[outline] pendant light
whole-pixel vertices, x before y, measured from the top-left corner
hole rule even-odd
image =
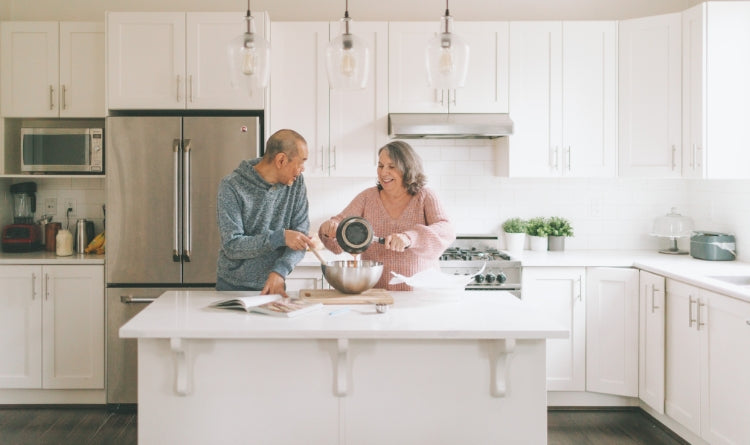
[[[254,18],[251,14],[250,5],[250,0],[248,0],[245,19],[246,25],[246,32],[230,41],[228,49],[232,87],[237,88],[243,86],[250,92],[254,89],[267,87],[270,69],[270,45],[261,34],[256,33]]]
[[[326,51],[326,64],[330,89],[360,89],[365,88],[368,79],[370,60],[370,50],[365,41],[351,33],[351,20],[348,10],[348,0],[346,0],[345,16],[340,20],[341,28],[341,33],[328,44]]]
[[[453,18],[449,15],[448,0],[446,0],[445,14],[441,19],[439,33],[429,40],[426,55],[428,82],[433,88],[441,88],[452,89],[459,88],[464,86],[468,69],[469,55],[469,45],[460,37],[452,32]]]

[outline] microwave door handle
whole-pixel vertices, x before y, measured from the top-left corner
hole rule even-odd
[[[179,252],[179,215],[180,217],[179,208],[179,164],[180,146],[181,142],[180,139],[173,139],[173,168],[174,174],[173,197],[173,247],[173,262],[180,262],[181,258]]]
[[[190,163],[191,139],[184,139],[183,156],[183,229],[184,227],[183,238],[184,242],[183,247],[183,261],[187,262],[191,262],[191,207],[190,184],[190,173],[191,167]]]

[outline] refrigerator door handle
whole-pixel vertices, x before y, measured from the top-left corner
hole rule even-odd
[[[184,201],[183,206],[183,225],[184,229],[183,234],[183,245],[184,249],[182,257],[183,261],[187,262],[191,262],[191,221],[190,176],[190,172],[191,168],[190,161],[191,139],[185,139],[183,147],[183,197]]]
[[[173,190],[173,201],[174,205],[173,214],[173,254],[172,258],[173,262],[181,262],[181,257],[179,251],[179,202],[179,183],[177,179],[179,177],[179,159],[181,140],[179,139],[173,139],[173,160],[174,178],[175,178]]]

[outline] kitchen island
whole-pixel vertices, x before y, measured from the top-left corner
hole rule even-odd
[[[331,306],[291,319],[207,307],[216,300],[247,293],[204,291],[168,291],[120,329],[120,337],[138,338],[139,417],[138,440],[142,445],[168,443],[195,444],[213,443],[334,444],[449,444],[546,443],[547,427],[545,368],[546,338],[567,338],[568,332],[506,292],[462,292],[452,296],[420,292],[393,292],[395,302],[385,314],[377,313],[373,305]]]

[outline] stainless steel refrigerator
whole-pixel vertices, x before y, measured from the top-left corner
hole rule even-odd
[[[216,265],[220,240],[216,220],[216,201],[218,185],[221,179],[236,168],[242,160],[260,156],[260,120],[258,116],[192,116],[116,116],[107,118],[105,152],[107,204],[106,209],[107,351],[107,403],[111,405],[131,404],[136,402],[136,345],[134,341],[119,339],[119,327],[162,293],[170,289],[215,287]]]

